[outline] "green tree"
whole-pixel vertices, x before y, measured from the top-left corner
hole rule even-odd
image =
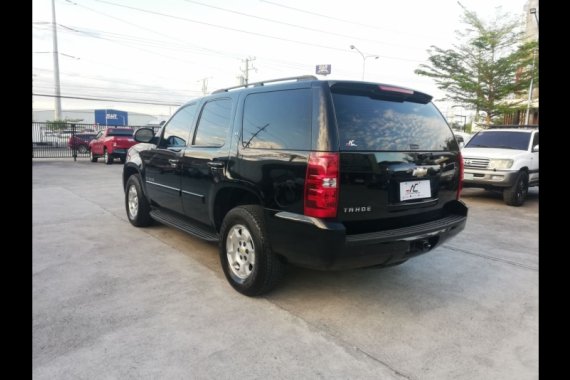
[[[443,49],[433,45],[429,51],[429,64],[422,64],[415,70],[416,74],[433,78],[438,88],[444,90],[446,94],[445,99],[464,105],[466,108],[475,109],[477,116],[481,110],[485,112],[487,126],[493,117],[524,108],[526,98],[521,95],[527,94],[532,75],[531,68],[533,52],[538,53],[536,42],[525,42],[521,30],[521,23],[510,18],[505,14],[496,14],[494,22],[486,23],[480,19],[475,12],[468,10],[459,2],[464,12],[462,20],[466,25],[465,31],[457,31],[459,43],[451,49]],[[534,86],[538,88],[538,64],[535,63]]]

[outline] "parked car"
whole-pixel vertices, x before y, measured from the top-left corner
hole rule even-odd
[[[505,203],[512,206],[519,206],[523,205],[528,192],[528,187],[539,185],[539,134],[538,127],[534,128],[494,128],[478,132],[472,138],[463,149],[464,163],[464,181],[465,187],[478,187],[502,192]]]
[[[323,270],[396,265],[431,250],[464,229],[468,210],[460,199],[463,162],[459,148],[450,128],[427,94],[391,85],[351,81],[325,81],[309,76],[256,83],[221,90],[183,105],[156,134],[151,128],[140,128],[133,136],[140,143],[129,149],[123,172],[126,212],[131,225],[145,227],[154,219],[206,240],[218,242],[221,263],[227,280],[235,290],[251,297],[271,290],[283,275],[286,263]]]
[[[89,146],[91,162],[97,162],[99,157],[103,157],[106,164],[112,164],[114,159],[119,158],[123,164],[126,158],[127,150],[134,145],[138,143],[133,140],[133,134],[134,130],[130,128],[108,127],[96,134],[94,139],[90,141]]]
[[[84,154],[89,152],[89,145],[90,141],[96,137],[96,133],[79,133],[69,137],[68,146],[71,149],[76,149],[80,153]]]

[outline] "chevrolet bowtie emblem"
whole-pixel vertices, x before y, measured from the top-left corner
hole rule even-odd
[[[427,175],[428,171],[428,169],[427,168],[419,167],[414,169],[413,170],[412,175],[418,177],[422,177]]]

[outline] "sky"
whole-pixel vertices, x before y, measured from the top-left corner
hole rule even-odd
[[[364,79],[368,81],[398,85],[425,92],[433,96],[436,104],[445,115],[451,104],[437,100],[445,96],[430,78],[417,76],[414,71],[421,63],[427,63],[427,49],[433,45],[447,49],[457,42],[455,31],[465,28],[461,21],[462,10],[456,0],[403,0],[399,1],[369,0],[335,1],[312,0],[55,0],[61,91],[61,96],[106,99],[101,101],[62,98],[62,110],[109,108],[167,117],[176,110],[177,106],[202,95],[204,82],[208,93],[217,89],[238,85],[240,75],[244,75],[246,59],[250,59],[249,82],[303,75],[316,75],[315,70],[317,64],[331,64],[331,75],[317,75],[321,79],[361,80],[365,62]],[[33,94],[54,95],[54,74],[51,0],[32,0],[32,76]],[[493,18],[497,7],[515,17],[525,18],[525,0],[462,0],[461,4],[487,21]],[[54,110],[54,97],[32,96],[32,110]],[[355,46],[363,55],[351,49],[351,45]]]

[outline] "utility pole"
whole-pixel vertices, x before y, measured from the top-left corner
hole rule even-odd
[[[531,71],[531,79],[529,89],[529,93],[528,97],[526,113],[525,118],[525,124],[528,125],[529,123],[531,103],[532,101],[533,84],[534,76],[535,62],[536,58],[537,48],[535,47],[533,51],[533,57]],[[538,43],[539,27],[539,20],[537,14],[537,8],[530,8],[529,13],[534,15],[537,25],[537,41]]]
[[[55,103],[55,120],[62,120],[61,109],[61,94],[60,87],[59,68],[58,55],[57,32],[57,28],[55,10],[55,5],[54,0],[52,0],[52,26],[53,48],[53,61],[54,67]]]
[[[257,72],[257,68],[256,68],[252,66],[250,68],[250,63],[256,59],[255,57],[249,57],[244,60],[245,65],[243,70],[239,70],[243,73],[240,80],[240,85],[242,84],[247,85],[249,82],[249,70],[253,70]]]
[[[211,77],[205,77],[201,79],[196,82],[202,82],[202,87],[201,89],[202,93],[204,96],[207,95],[208,91],[208,79],[213,78]]]

